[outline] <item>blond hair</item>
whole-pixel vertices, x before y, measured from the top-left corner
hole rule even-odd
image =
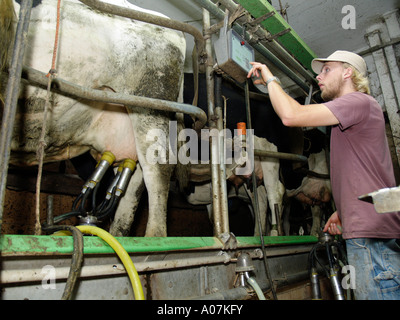
[[[355,89],[359,92],[365,93],[370,95],[370,90],[369,81],[367,77],[362,75],[356,68],[351,65],[347,63],[343,63],[343,67],[346,68],[350,68],[353,70],[352,79]]]

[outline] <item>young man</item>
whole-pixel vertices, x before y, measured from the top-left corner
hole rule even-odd
[[[346,51],[337,51],[325,59],[313,59],[312,68],[316,72],[324,103],[302,106],[283,91],[278,80],[265,65],[256,62],[252,63],[252,68],[248,74],[248,78],[255,77],[254,83],[267,85],[271,102],[276,112],[286,126],[310,127],[321,126],[332,126],[331,137],[331,174],[332,191],[337,210],[326,223],[324,231],[335,235],[341,233],[346,242],[349,264],[355,268],[356,284],[356,299],[400,299],[400,248],[398,239],[400,239],[400,216],[399,212],[378,214],[372,204],[359,200],[359,196],[387,187],[396,187],[390,153],[385,132],[385,123],[381,107],[369,94],[366,63],[359,55]]]

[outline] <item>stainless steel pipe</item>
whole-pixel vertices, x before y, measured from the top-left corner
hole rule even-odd
[[[150,98],[119,93],[109,92],[83,87],[57,77],[53,80],[53,84],[51,90],[54,92],[67,94],[75,97],[108,103],[114,103],[126,105],[128,108],[133,107],[141,107],[164,111],[177,112],[181,112],[192,116],[198,119],[200,127],[203,127],[207,120],[207,116],[203,110],[192,105],[169,101]],[[29,67],[24,67],[22,77],[32,84],[38,85],[43,87],[47,85],[47,81],[46,74],[44,73]]]
[[[4,111],[2,122],[0,140],[0,173],[1,177],[0,182],[0,231],[1,229],[4,206],[4,202],[9,160],[10,156],[12,135],[15,120],[22,68],[22,63],[25,51],[25,47],[29,24],[33,0],[27,0],[21,2],[19,21],[17,27],[12,59],[11,63],[10,72],[7,85],[6,92]]]

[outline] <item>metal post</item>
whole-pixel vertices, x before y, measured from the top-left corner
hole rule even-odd
[[[1,176],[0,185],[0,200],[1,204],[0,209],[0,231],[1,229],[4,206],[4,202],[10,154],[12,136],[15,118],[19,91],[23,60],[25,49],[26,39],[28,31],[31,11],[33,0],[21,1],[19,20],[17,28],[8,82],[7,84],[4,111],[2,122],[0,139],[0,172]]]
[[[212,190],[213,217],[214,227],[214,235],[217,236],[221,234],[229,232],[229,225],[228,216],[222,214],[221,205],[221,196],[222,198],[221,189],[220,165],[219,167],[220,157],[218,149],[219,135],[216,139],[211,139],[211,168]],[[217,123],[216,119],[217,115],[215,108],[214,83],[214,77],[212,53],[212,45],[210,36],[207,34],[210,27],[210,13],[205,9],[203,9],[203,27],[206,37],[205,46],[207,55],[206,70],[207,99],[208,103],[208,112],[209,126],[210,130],[217,129]]]
[[[223,218],[223,224],[222,224],[224,232],[229,232],[229,223],[228,200],[228,194],[226,180],[226,165],[225,161],[226,157],[225,150],[226,152],[226,140],[224,127],[223,122],[223,114],[222,91],[222,77],[217,75],[216,80],[216,102],[217,126],[219,133],[219,168],[220,190],[220,195],[221,215]]]

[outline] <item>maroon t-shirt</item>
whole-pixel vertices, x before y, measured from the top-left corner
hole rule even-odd
[[[342,223],[344,239],[357,238],[400,238],[400,213],[390,213],[378,214],[372,204],[359,200],[359,196],[388,187],[395,187],[395,179],[385,131],[385,124],[382,109],[375,99],[368,95],[358,92],[354,92],[343,96],[332,101],[324,103],[338,119],[339,125],[333,126],[331,134],[331,180],[333,197]]]

